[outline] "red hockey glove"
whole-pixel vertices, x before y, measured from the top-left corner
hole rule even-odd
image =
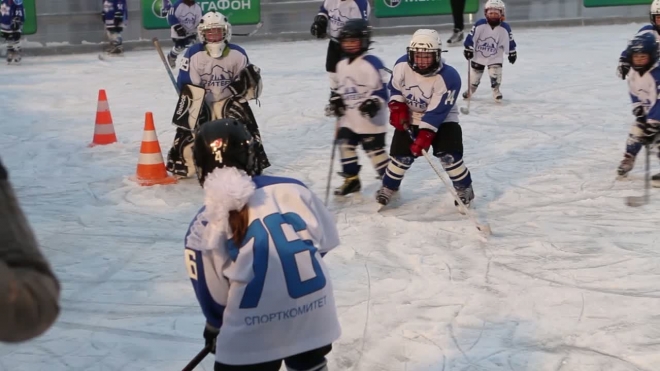
[[[415,140],[411,146],[410,149],[412,153],[416,158],[422,155],[422,149],[427,152],[436,134],[428,129],[423,129],[419,131],[419,132]]]
[[[390,101],[388,104],[390,111],[390,124],[398,130],[405,131],[407,126],[410,124],[410,111],[406,103],[394,101]]]

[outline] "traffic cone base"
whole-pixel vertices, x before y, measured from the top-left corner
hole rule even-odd
[[[157,137],[153,120],[153,115],[150,111],[145,114],[145,124],[144,131],[136,173],[131,179],[142,186],[163,185],[177,183],[177,179],[168,174],[165,167],[161,150]]]
[[[101,89],[99,91],[96,116],[94,134],[92,143],[89,144],[89,147],[93,147],[97,145],[105,145],[117,142],[116,134],[115,134],[113,122],[105,90]]]

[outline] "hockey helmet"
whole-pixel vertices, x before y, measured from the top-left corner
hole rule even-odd
[[[425,76],[429,76],[436,73],[442,67],[441,54],[442,43],[437,31],[429,29],[419,29],[414,33],[407,49],[407,60],[408,64],[415,72]]]
[[[223,14],[215,11],[210,11],[202,17],[197,28],[199,37],[204,44],[207,52],[212,58],[220,58],[231,39],[232,33],[231,25]]]
[[[654,0],[650,8],[650,21],[656,30],[656,31],[660,33],[660,25],[656,21],[656,16],[660,16],[660,0]]]
[[[505,12],[506,8],[504,2],[501,0],[488,0],[484,7],[484,14],[489,25],[493,27],[500,25],[505,18]]]
[[[255,142],[253,137],[248,131],[244,123],[232,118],[226,118],[205,123],[197,128],[193,148],[193,158],[199,182],[203,187],[206,176],[216,168],[233,167],[244,171],[249,175],[255,175],[256,168],[255,153]]]
[[[358,18],[347,20],[340,31],[338,39],[341,45],[343,53],[350,58],[354,58],[364,53],[368,50],[371,43],[371,28],[369,25],[368,21]],[[360,42],[358,47],[354,48],[347,48],[344,42],[344,41],[351,39],[358,39]]]
[[[643,74],[649,70],[658,60],[659,49],[658,48],[658,42],[653,32],[643,31],[634,36],[632,40],[628,43],[627,54],[632,68],[639,73]],[[641,55],[648,55],[648,59],[644,58],[644,63],[635,63],[636,55]]]

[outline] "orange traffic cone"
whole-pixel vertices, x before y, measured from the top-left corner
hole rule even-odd
[[[163,159],[154,124],[153,115],[150,111],[145,114],[145,122],[143,138],[141,146],[136,175],[132,179],[142,186],[150,186],[159,184],[163,185],[176,183],[177,179],[169,175],[166,170]]]
[[[95,127],[93,141],[88,145],[91,147],[98,145],[105,145],[117,142],[117,139],[115,133],[111,114],[105,90],[99,90],[97,109]]]

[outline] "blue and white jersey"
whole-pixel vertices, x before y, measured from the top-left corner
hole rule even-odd
[[[206,88],[206,94],[205,99],[210,104],[225,100],[233,95],[227,87],[249,63],[249,60],[245,50],[237,45],[230,43],[224,50],[222,58],[213,58],[205,51],[203,43],[198,43],[190,47],[185,53],[182,59],[177,81],[180,90],[186,84],[191,84]]]
[[[115,12],[123,12],[123,23],[118,26],[123,28],[128,18],[128,11],[127,7],[126,0],[103,0],[103,16],[106,28],[111,28],[116,27],[114,22]]]
[[[656,125],[660,125],[660,105],[659,101],[660,97],[660,62],[654,65],[652,69],[641,75],[633,69],[630,70],[628,77],[628,83],[630,95],[633,105],[633,109],[639,106],[643,107],[646,114],[648,123]]]
[[[177,0],[170,8],[167,18],[168,24],[172,27],[178,24],[182,25],[185,30],[186,30],[187,36],[193,35],[197,33],[197,29],[202,17],[202,7],[196,2],[189,6],[181,0]],[[172,28],[171,33],[171,37],[176,39],[177,38],[181,38]]]
[[[413,71],[407,62],[407,54],[397,60],[393,69],[391,79],[388,85],[391,97],[390,101],[406,102],[411,111],[412,117],[412,125],[416,125],[421,129],[428,129],[436,132],[443,122],[459,122],[458,109],[455,103],[461,88],[461,79],[459,74],[453,67],[446,64],[442,60],[442,66],[437,73],[431,76],[424,76]]]
[[[641,28],[640,29],[636,35],[642,33],[651,33],[655,36],[657,41],[660,43],[660,35],[657,30],[656,30],[652,24],[647,24],[649,25],[646,25]],[[621,57],[627,58],[628,57],[627,52],[627,47],[623,50],[621,54]]]
[[[486,19],[481,19],[475,23],[465,40],[464,47],[474,47],[474,55],[473,62],[486,66],[494,64],[503,64],[503,55],[516,50],[516,43],[513,37],[511,29],[507,22],[503,22],[494,28],[489,25]]]
[[[249,222],[245,238],[239,247],[230,239],[229,232],[221,232],[217,248],[209,247],[202,243],[205,229],[210,227],[204,206],[191,222],[185,240],[185,262],[198,300],[208,323],[221,330],[217,339],[216,360],[225,364],[240,365],[260,363],[284,358],[330,344],[340,337],[341,331],[337,316],[331,281],[322,256],[340,244],[334,218],[321,202],[304,184],[294,179],[258,175],[252,179],[257,188],[247,202]]]
[[[383,62],[376,56],[365,54],[351,61],[347,58],[340,61],[336,68],[336,74],[331,82],[331,89],[341,95],[346,106],[346,114],[339,119],[340,127],[345,127],[359,134],[370,134],[385,133],[387,129],[388,114],[386,107],[389,97],[386,85],[389,79],[389,73],[385,72]],[[365,100],[375,98],[381,103],[381,109],[375,117],[365,116],[358,108]]]
[[[321,6],[318,14],[324,15],[328,18],[329,28],[328,33],[331,38],[337,39],[340,31],[347,20],[352,19],[357,19],[361,18],[366,21],[368,21],[371,9],[368,0],[325,0]]]
[[[23,0],[0,0],[0,30],[4,31],[13,32],[11,28],[12,23],[15,18],[19,18],[21,25],[24,23],[25,19]]]

